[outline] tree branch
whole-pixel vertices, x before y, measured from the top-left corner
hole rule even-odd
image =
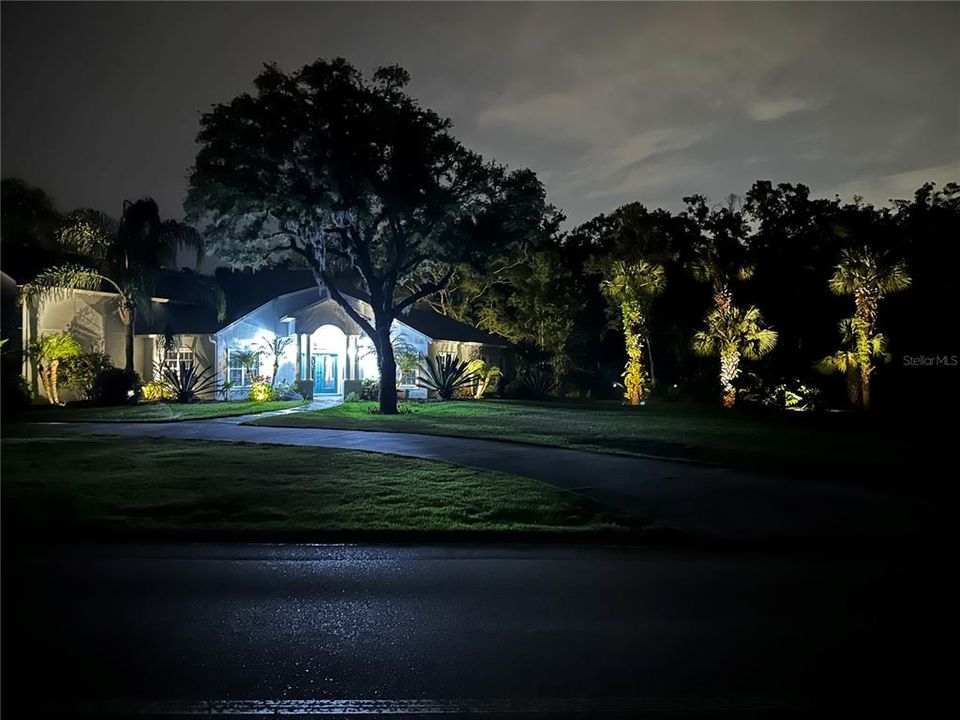
[[[429,295],[440,292],[446,285],[454,273],[455,267],[451,267],[439,281],[425,284],[420,289],[413,293],[395,306],[395,312],[398,314],[415,303],[419,300]]]

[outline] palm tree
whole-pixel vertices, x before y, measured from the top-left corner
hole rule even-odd
[[[57,405],[61,404],[58,389],[58,370],[61,362],[81,355],[81,347],[70,334],[65,332],[61,332],[50,335],[41,335],[29,344],[27,354],[37,369],[40,379],[49,402]]]
[[[697,196],[685,199],[689,205],[685,215],[693,222],[695,237],[692,243],[692,257],[686,265],[694,280],[711,285],[714,310],[724,311],[733,305],[732,283],[736,280],[745,281],[753,276],[755,268],[749,258],[748,229],[741,212],[735,208],[736,198],[732,195],[725,206],[711,210],[707,207],[705,198]]]
[[[193,247],[200,251],[202,244],[199,234],[190,227],[174,221],[161,222],[157,205],[152,199],[147,198],[134,202],[124,201],[122,217],[119,223],[99,211],[84,210],[74,213],[56,235],[57,242],[69,256],[77,260],[45,269],[23,288],[23,297],[40,302],[49,297],[56,297],[75,289],[98,290],[105,284],[118,294],[118,314],[126,333],[125,368],[133,371],[135,324],[137,313],[148,311],[158,272],[165,262],[173,263],[179,247]],[[222,320],[223,310],[221,296],[217,300],[219,313]]]
[[[875,334],[880,300],[887,295],[907,289],[912,282],[906,265],[902,260],[893,259],[886,253],[867,247],[843,250],[838,263],[829,281],[830,290],[836,295],[853,295],[855,304],[855,314],[852,320],[852,327],[859,379],[860,405],[864,410],[870,407],[870,381],[874,370],[872,344]]]
[[[477,383],[473,398],[477,400],[481,400],[492,383],[496,383],[502,376],[502,372],[499,367],[488,362],[481,358],[475,358],[468,364],[468,371],[474,375]]]
[[[742,310],[732,305],[712,310],[707,316],[705,329],[696,333],[691,344],[693,351],[702,356],[720,356],[719,379],[723,393],[723,403],[725,407],[734,407],[736,400],[736,389],[734,382],[740,373],[741,359],[755,360],[764,356],[774,348],[778,337],[776,332],[764,326],[761,312],[755,307]]]
[[[840,373],[845,375],[848,397],[853,408],[861,407],[862,401],[861,379],[854,318],[848,318],[840,322],[839,327],[842,338],[842,347],[831,355],[824,358],[814,366],[823,374]],[[881,334],[875,334],[868,339],[868,347],[871,357],[889,362],[890,356],[887,350],[887,339]]]
[[[627,362],[622,376],[625,388],[624,398],[632,405],[639,405],[641,400],[649,390],[643,359],[644,346],[646,339],[646,325],[647,315],[652,298],[664,291],[666,280],[664,265],[640,259],[632,262],[617,260],[609,263],[606,269],[606,277],[601,283],[601,289],[608,302],[618,310],[626,344]]]
[[[251,349],[245,350],[231,350],[230,354],[236,361],[244,369],[246,377],[252,385],[254,381],[255,373],[259,372],[259,364],[262,351]]]
[[[287,336],[276,336],[271,340],[263,339],[260,344],[260,353],[267,355],[273,358],[273,371],[270,383],[272,389],[275,385],[276,379],[279,369],[279,364],[280,358],[288,347],[294,342],[294,338]]]

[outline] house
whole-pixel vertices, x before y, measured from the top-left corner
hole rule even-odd
[[[261,273],[229,273],[219,277],[233,312],[224,322],[218,322],[213,307],[179,298],[174,287],[169,297],[152,297],[150,312],[137,320],[134,348],[135,370],[145,379],[155,378],[155,366],[162,353],[175,370],[197,364],[216,370],[220,382],[231,380],[230,399],[247,398],[254,379],[273,375],[273,358],[264,354],[253,368],[244,367],[236,353],[245,350],[261,350],[279,336],[291,339],[278,361],[276,382],[293,384],[297,380],[312,380],[313,394],[343,396],[359,389],[364,380],[380,380],[373,342],[335,301],[317,287],[311,274],[298,271],[270,271]],[[86,350],[99,350],[109,355],[118,367],[124,363],[124,329],[118,317],[116,294],[96,291],[70,291],[41,305],[25,303],[22,309],[22,335],[24,346],[40,334],[68,330]],[[391,337],[424,356],[451,355],[464,360],[480,358],[502,366],[508,359],[508,340],[428,310],[413,309],[394,322]],[[416,385],[416,372],[407,372],[396,379],[403,398],[426,398],[426,391]],[[363,294],[344,289],[345,298],[363,317],[372,318],[372,311]],[[24,363],[24,373],[36,393],[40,391],[34,369]],[[166,337],[176,340],[173,349],[163,347]]]

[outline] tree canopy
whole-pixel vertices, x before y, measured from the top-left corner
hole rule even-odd
[[[419,300],[443,289],[459,263],[479,265],[505,244],[549,231],[554,213],[536,176],[528,170],[511,171],[466,149],[451,133],[451,121],[423,107],[405,91],[410,75],[398,66],[380,67],[368,78],[340,57],[331,61],[319,60],[290,73],[268,64],[254,82],[255,91],[216,106],[203,116],[186,205],[189,219],[200,223],[217,253],[235,266],[258,267],[296,260],[312,269],[318,283],[371,338],[377,350],[382,378],[392,378],[397,370],[388,335],[392,321]],[[373,317],[365,316],[345,299],[335,281],[340,276],[368,295]],[[396,387],[386,381],[381,384],[381,412],[396,412]],[[408,281],[429,266],[440,271],[412,286]]]

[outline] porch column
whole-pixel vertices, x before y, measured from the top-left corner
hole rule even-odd
[[[299,380],[303,379],[302,356],[303,343],[302,340],[302,334],[298,332],[296,334],[296,345],[295,368],[295,378]]]
[[[307,334],[305,338],[306,342],[305,358],[306,362],[305,375],[305,379],[313,381],[314,379],[312,371],[312,348],[311,335]]]

